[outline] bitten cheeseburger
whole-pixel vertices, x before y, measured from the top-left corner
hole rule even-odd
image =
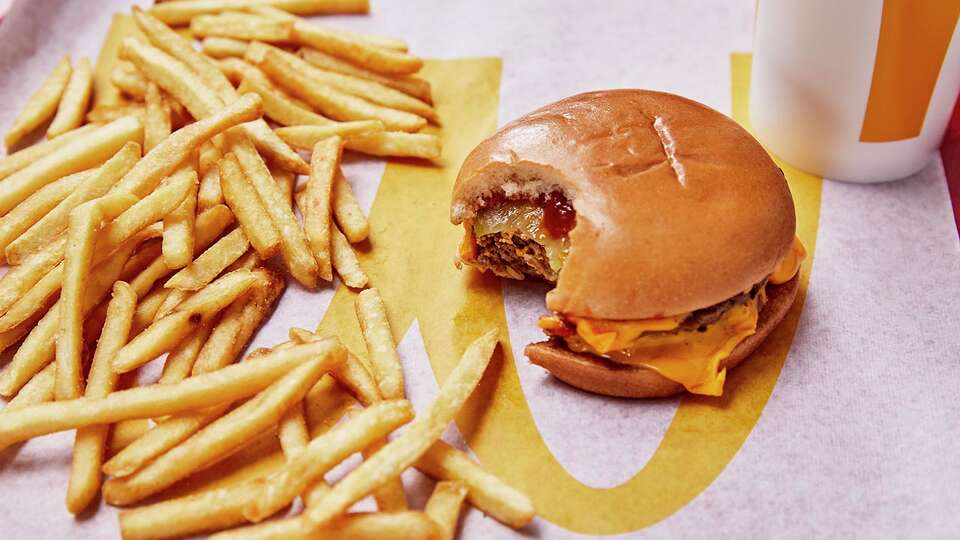
[[[544,280],[555,285],[545,300],[552,313],[538,321],[550,340],[526,346],[525,355],[560,379],[588,391],[622,397],[666,396],[683,391],[716,396],[722,393],[726,372],[748,357],[783,319],[797,295],[799,266],[806,253],[795,235],[795,209],[783,173],[752,136],[726,116],[699,103],[675,95],[643,90],[619,90],[585,93],[554,103],[509,123],[471,152],[462,166],[453,193],[451,220],[466,227],[460,257],[463,262],[507,278]]]

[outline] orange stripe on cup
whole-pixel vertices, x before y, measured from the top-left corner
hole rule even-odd
[[[920,135],[929,104],[960,13],[960,0],[885,0],[883,4],[879,37],[870,91],[860,135],[860,142],[887,142],[912,138]]]

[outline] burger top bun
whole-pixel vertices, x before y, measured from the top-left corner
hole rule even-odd
[[[570,251],[555,287],[547,296],[547,308],[566,315],[625,320],[680,314],[722,302],[763,280],[790,250],[795,232],[795,210],[783,174],[755,139],[727,116],[692,100],[666,93],[627,89],[585,93],[551,104],[509,123],[474,149],[464,162],[454,188],[451,218],[456,225],[476,216],[485,196],[500,190],[510,197],[524,198],[561,190],[575,207],[578,222],[570,234]]]

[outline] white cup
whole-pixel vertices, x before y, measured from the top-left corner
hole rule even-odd
[[[749,117],[756,136],[774,154],[800,169],[828,178],[856,182],[880,182],[905,177],[921,169],[936,154],[960,90],[960,39],[957,22],[960,11],[960,0],[759,0],[756,14]]]

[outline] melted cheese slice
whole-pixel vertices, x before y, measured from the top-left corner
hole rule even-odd
[[[800,266],[805,259],[807,254],[805,249],[798,237],[795,237],[790,251],[779,264],[773,273],[768,277],[768,282],[774,284],[781,284],[786,282],[793,278],[796,274]]]
[[[523,202],[513,201],[508,201],[501,205],[485,210],[478,215],[473,227],[473,233],[477,236],[507,232],[522,232],[544,247],[551,269],[555,272],[559,272],[569,251],[569,242],[568,237],[556,238],[549,234],[543,227],[544,211],[541,207]]]

